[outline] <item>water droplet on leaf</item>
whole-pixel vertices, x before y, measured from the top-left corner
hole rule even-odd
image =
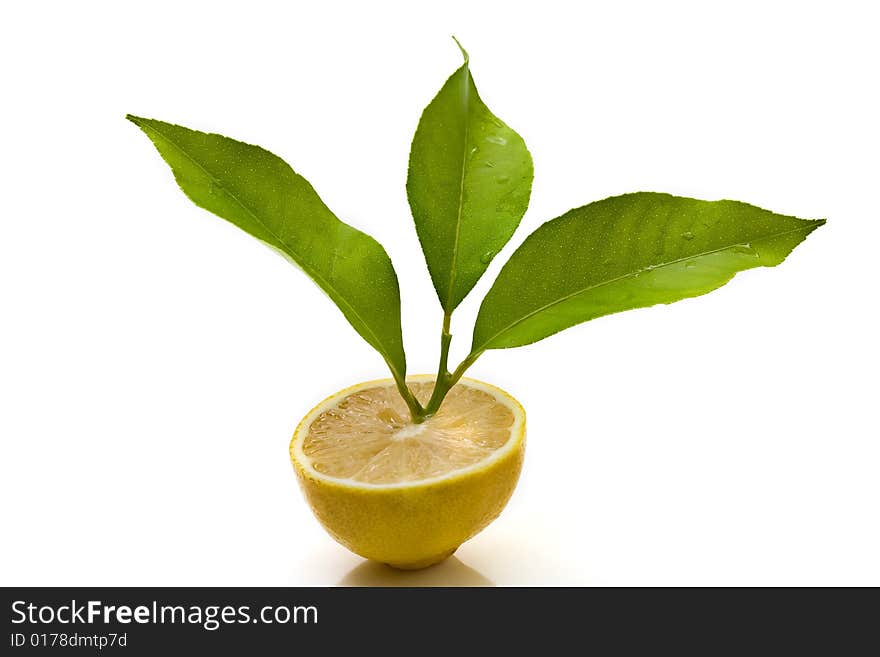
[[[486,264],[490,263],[494,256],[495,256],[496,252],[492,250],[484,252],[480,259],[481,263]]]
[[[737,245],[732,248],[733,252],[738,254],[745,255],[757,258],[759,255],[757,251],[749,244],[745,244],[741,245]]]
[[[507,139],[498,135],[491,135],[486,137],[486,141],[496,144],[501,145],[507,145]]]
[[[690,231],[686,231],[681,234],[681,237],[686,240],[690,240],[694,239],[694,233]]]
[[[690,261],[685,264],[685,269],[690,270],[694,269],[697,267],[697,263],[694,261]]]
[[[501,184],[507,183],[510,179],[510,177],[506,175],[501,175],[503,176],[498,176],[496,179],[496,183]]]

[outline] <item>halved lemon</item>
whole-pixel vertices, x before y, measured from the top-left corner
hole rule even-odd
[[[521,471],[525,442],[525,412],[514,398],[499,388],[465,377],[451,389],[437,414],[420,424],[412,423],[406,406],[391,379],[363,383],[341,391],[321,402],[299,423],[290,445],[290,454],[300,485],[315,515],[331,536],[356,554],[400,568],[421,568],[445,559],[499,515],[512,494]],[[434,376],[417,376],[407,379],[414,394],[424,405],[433,389]]]

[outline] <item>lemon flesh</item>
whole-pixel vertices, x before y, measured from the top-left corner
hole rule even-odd
[[[505,391],[472,379],[464,379],[451,389],[438,413],[420,424],[412,423],[407,408],[391,380],[367,382],[339,392],[318,405],[302,420],[291,442],[290,453],[299,482],[314,513],[331,536],[357,554],[401,568],[420,568],[442,560],[499,515],[512,493],[522,467],[526,419],[521,405]],[[414,394],[425,404],[433,387],[433,376],[419,376],[407,380]]]

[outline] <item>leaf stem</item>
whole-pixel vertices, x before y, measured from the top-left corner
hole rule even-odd
[[[451,388],[458,382],[465,372],[476,360],[483,352],[472,352],[468,357],[463,360],[454,372],[445,371],[442,377],[438,376],[432,396],[428,403],[425,407],[423,416],[420,422],[434,415],[439,409],[443,401]]]
[[[421,423],[436,412],[452,384],[448,383],[452,376],[448,369],[448,357],[452,336],[450,331],[451,319],[451,312],[444,312],[441,336],[440,355],[435,384],[431,397],[419,418],[413,417],[414,422]]]
[[[482,355],[483,351],[472,352],[464,359],[450,376],[450,387],[454,386],[463,375],[468,368]]]
[[[471,353],[461,362],[454,372],[450,372],[448,368],[448,359],[449,349],[452,337],[450,330],[451,313],[444,313],[443,328],[441,335],[441,343],[440,360],[432,396],[419,417],[413,416],[414,422],[419,423],[432,416],[437,412],[449,391],[460,379],[464,373],[476,360],[482,353],[482,351]]]
[[[388,364],[396,384],[398,391],[408,407],[413,421],[418,423],[423,421],[425,410],[421,405],[407,385],[405,379],[395,367],[389,362]]]

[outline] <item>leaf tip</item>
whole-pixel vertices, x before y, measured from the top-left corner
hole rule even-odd
[[[131,122],[140,127],[144,119],[129,113],[125,115],[126,120]]]
[[[825,218],[820,218],[818,219],[813,219],[807,220],[810,224],[807,231],[807,235],[811,233],[817,229],[825,225],[827,221]]]
[[[463,57],[465,66],[469,65],[469,54],[464,48],[459,41],[454,35],[450,35],[458,47]]]

